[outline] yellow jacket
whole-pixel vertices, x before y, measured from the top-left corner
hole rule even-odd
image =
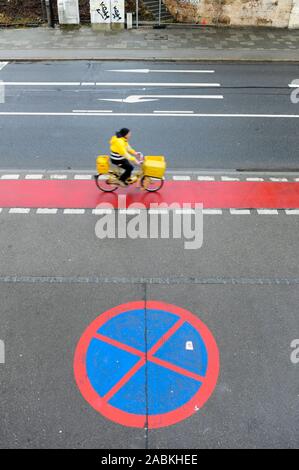
[[[110,140],[110,151],[114,153],[118,154],[132,161],[136,161],[135,156],[134,158],[135,151],[129,144],[126,138],[124,137],[117,137],[115,134]]]

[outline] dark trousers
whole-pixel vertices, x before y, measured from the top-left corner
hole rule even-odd
[[[111,157],[111,162],[115,165],[116,165],[125,170],[122,174],[119,179],[123,182],[127,182],[125,181],[130,177],[132,172],[134,168],[134,166],[130,163],[128,159],[124,159],[119,161],[116,159],[112,159]]]

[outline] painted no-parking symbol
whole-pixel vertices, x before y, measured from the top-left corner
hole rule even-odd
[[[216,385],[219,372],[219,354],[216,342],[208,327],[199,319],[187,310],[163,302],[151,301],[139,301],[120,305],[105,312],[95,319],[85,331],[79,341],[75,352],[74,369],[76,382],[83,396],[92,407],[110,420],[126,426],[156,428],[172,425],[188,417],[201,408],[211,395]]]

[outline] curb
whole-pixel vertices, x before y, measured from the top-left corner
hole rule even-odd
[[[233,59],[229,58],[215,59],[207,59],[189,58],[191,59],[181,58],[174,59],[168,58],[117,58],[119,59],[113,58],[87,57],[88,58],[62,58],[48,57],[40,58],[32,57],[24,58],[9,56],[11,57],[4,57],[0,55],[0,61],[7,60],[17,62],[25,62],[62,61],[98,61],[113,62],[117,60],[119,62],[170,62],[177,63],[175,62],[206,63],[239,63],[248,64],[271,63],[286,63],[299,64],[299,59],[294,60],[278,58],[280,59]]]
[[[164,54],[159,56],[155,50],[141,56],[137,54],[145,51],[133,50],[131,55],[120,55],[121,49],[115,49],[112,51],[84,51],[76,50],[64,51],[60,54],[55,51],[51,52],[42,50],[38,51],[19,51],[14,50],[8,51],[0,51],[0,60],[21,61],[84,61],[88,60],[101,61],[131,61],[135,62],[142,61],[177,62],[208,62],[212,63],[231,62],[254,63],[271,63],[275,62],[288,63],[299,63],[299,55],[297,51],[281,50],[278,56],[277,51],[270,50],[262,51],[251,51],[245,50],[227,51],[223,54],[219,54],[210,56],[208,50],[203,50],[199,52],[200,56],[192,56],[188,57],[188,51],[181,56],[173,57],[172,51],[169,51],[169,56]]]

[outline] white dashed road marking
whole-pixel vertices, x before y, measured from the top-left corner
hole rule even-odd
[[[14,208],[0,208],[0,213],[6,214],[3,209],[7,210],[9,214],[29,214],[48,215],[55,214],[78,215],[90,214],[97,215],[111,214],[118,209],[102,208],[91,209],[91,211],[86,209],[70,208],[61,209],[61,211],[57,208]],[[280,215],[284,214],[289,215],[299,215],[299,208],[295,209],[245,209],[228,208],[224,209],[203,209],[202,212],[205,215],[255,215],[256,213],[259,215]],[[169,210],[164,208],[165,209],[147,209],[147,213],[151,215],[169,214]],[[118,211],[122,214],[131,215],[141,214],[141,209],[122,209]],[[175,209],[174,213],[181,214],[194,214],[196,210],[191,208],[189,209]]]
[[[215,181],[215,177],[211,176],[198,176],[197,179],[199,181]]]
[[[288,180],[287,178],[283,177],[277,178],[279,177],[270,177],[270,180],[273,182],[287,182]]]
[[[203,214],[208,215],[221,215],[222,213],[222,209],[203,209]]]
[[[6,180],[12,180],[19,179],[19,176],[21,175],[17,174],[5,174],[1,176],[1,179]]]
[[[189,180],[206,181],[225,181],[229,182],[238,181],[264,182],[268,181],[275,182],[299,182],[299,177],[291,176],[292,175],[278,177],[274,176],[266,176],[262,177],[256,176],[245,176],[239,173],[238,176],[232,175],[222,175],[218,173],[215,176],[198,174],[198,172],[186,171],[182,170],[174,171],[168,170],[166,174],[166,180],[189,181]],[[94,174],[93,170],[81,170],[82,173],[75,173],[75,171],[63,170],[68,173],[59,173],[59,169],[56,174],[46,170],[44,173],[32,173],[26,174],[21,169],[19,174],[11,173],[6,173],[4,169],[2,174],[0,174],[0,179],[5,179],[9,180],[20,179],[32,180],[36,179],[51,179],[64,180],[62,179],[91,180]],[[101,179],[108,178],[104,174]],[[41,171],[40,169],[35,171]]]
[[[174,175],[173,178],[173,180],[178,181],[189,181],[191,179],[190,176],[184,175]]]
[[[43,174],[27,174],[29,175],[25,175],[25,179],[35,180],[42,179],[43,179]]]
[[[30,208],[11,208],[10,210],[9,208],[9,213],[12,214],[28,214],[30,212]]]
[[[47,214],[45,215],[52,214],[57,214],[58,209],[54,208],[38,208],[36,211],[37,214]]]
[[[85,209],[64,209],[63,213],[65,214],[76,215],[81,215],[85,213]]]
[[[90,180],[92,177],[92,175],[75,175],[74,178],[76,180]]]
[[[223,181],[240,181],[240,179],[236,177],[222,176],[221,179]]]
[[[153,215],[168,214],[168,210],[166,209],[149,209],[148,212],[149,214]]]
[[[96,215],[111,214],[112,214],[112,209],[103,209],[97,208],[99,209],[94,209],[92,210],[92,214]]]
[[[248,177],[247,176],[246,181],[257,182],[263,182],[264,180],[264,178],[258,177]]]
[[[120,212],[118,213],[122,214],[133,215],[142,213],[140,209],[122,209],[118,211]]]
[[[195,210],[193,209],[177,209],[176,208],[175,213],[179,215],[184,214],[182,215],[194,214],[195,212]]]
[[[59,174],[54,174],[56,175],[51,175],[50,178],[53,179],[67,179],[67,175]]]
[[[285,210],[285,213],[288,215],[299,215],[299,209],[289,209]]]
[[[233,215],[250,215],[251,213],[249,209],[230,209],[230,214]]]
[[[278,210],[276,209],[257,209],[257,213],[260,215],[278,215]]]

